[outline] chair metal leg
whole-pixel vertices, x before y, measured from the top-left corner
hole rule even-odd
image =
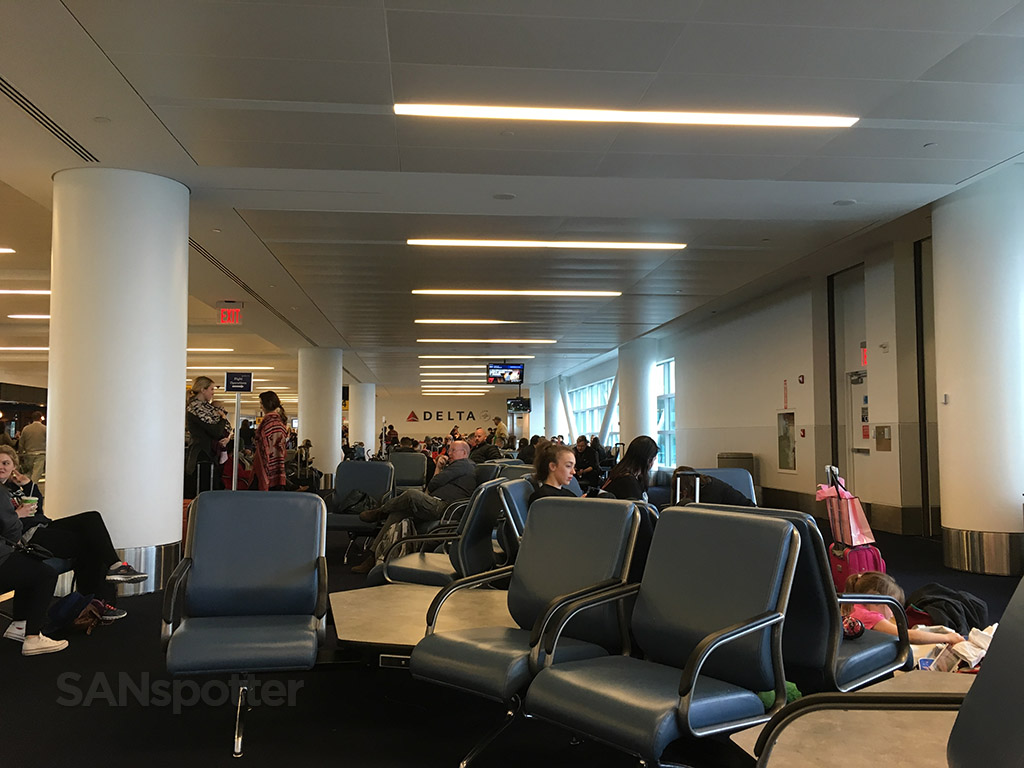
[[[521,712],[522,708],[522,702],[519,696],[514,696],[510,702],[509,707],[502,722],[498,724],[495,728],[483,737],[472,749],[460,763],[459,768],[465,768],[493,741],[507,728],[508,728]]]
[[[242,684],[238,690],[238,700],[236,712],[236,716],[234,738],[233,757],[237,758],[243,756],[242,747],[244,723],[243,717],[246,706],[248,687]]]

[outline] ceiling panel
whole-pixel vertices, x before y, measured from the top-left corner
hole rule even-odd
[[[538,69],[520,69],[504,66],[485,66],[397,63],[391,66],[395,102],[442,103],[499,103],[511,105],[551,106],[602,108],[627,108],[637,104],[655,76],[650,72],[628,72]]]
[[[428,118],[400,117],[396,119],[399,145],[404,148],[455,148],[467,150],[529,151],[604,152],[612,145],[619,133],[619,125],[580,125],[572,131],[566,131],[564,124],[535,121],[468,120],[448,121]]]
[[[1017,84],[1024,83],[1024,38],[987,35],[976,37],[968,41],[922,75],[921,80],[949,82],[1002,83]]]
[[[451,64],[480,66],[637,72],[656,72],[681,29],[681,25],[671,23],[589,19],[550,18],[391,11],[387,13],[391,60],[396,63]]]
[[[972,160],[995,162],[1004,159],[1024,150],[1024,133],[1012,130],[979,130],[971,126],[949,124],[927,128],[905,128],[895,129],[862,127],[858,126],[834,138],[816,153],[825,156],[866,157],[887,157],[956,160]]]
[[[355,145],[341,145],[224,141],[194,139],[186,145],[186,149],[200,166],[303,169],[316,170],[364,170],[393,171],[399,169],[398,150],[392,147],[371,147]]]
[[[631,0],[627,3],[620,0],[516,0],[514,5],[505,0],[386,0],[386,7],[393,9],[462,13],[602,19],[623,19],[673,21],[682,21],[691,18],[703,4],[703,0]]]
[[[597,173],[603,154],[598,152],[514,151],[482,150],[450,148],[427,148],[411,147],[400,149],[401,171],[415,173],[448,173],[513,176],[589,176]]]
[[[306,59],[381,62],[389,60],[383,11],[377,9],[305,4],[278,5],[257,3],[209,2],[189,0],[69,0],[68,5],[77,18],[108,53],[129,52],[243,58]]]
[[[597,174],[604,176],[639,178],[678,178],[746,180],[753,179],[781,179],[801,161],[801,157],[773,156],[716,155],[712,156],[702,155],[676,154],[668,155],[652,154],[608,153],[601,164]]]
[[[983,124],[1017,126],[1024,122],[1024,86],[1015,84],[996,84],[916,82],[905,84],[891,97],[864,117],[920,122],[935,121],[942,123],[960,122],[979,125]]]
[[[898,158],[866,158],[821,157],[806,159],[785,175],[786,180],[815,181],[842,180],[852,182],[957,184],[989,167],[987,162],[953,160],[933,160],[929,161]]]
[[[742,24],[693,24],[686,26],[661,69],[666,72],[737,74],[756,72],[766,75],[797,76],[810,74],[817,77],[912,80],[950,53],[969,38],[965,35],[948,33],[800,27],[772,27],[769,33],[764,27]]]
[[[241,58],[121,52],[113,56],[117,66],[131,83],[153,104],[164,104],[174,100],[227,99],[233,103],[255,100],[294,102],[392,104],[392,97],[388,63],[384,62],[352,62],[331,60],[255,58]]]
[[[296,143],[299,138],[302,144],[345,145],[364,145],[384,147],[393,147],[395,143],[394,117],[381,115],[337,114],[191,108],[161,107],[158,112],[162,120],[180,141],[187,146],[198,140],[206,142],[249,142],[269,144],[283,144]]]

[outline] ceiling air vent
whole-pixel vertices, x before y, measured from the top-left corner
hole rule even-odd
[[[6,80],[0,76],[0,91],[6,95],[19,107],[84,161],[89,162],[99,162],[98,158],[93,155]]]

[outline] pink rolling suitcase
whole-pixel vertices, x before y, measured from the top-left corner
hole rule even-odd
[[[850,575],[867,571],[879,571],[884,573],[886,569],[885,563],[877,547],[872,544],[866,544],[852,547],[836,542],[829,549],[829,557],[832,577],[838,594],[844,592],[846,580]]]

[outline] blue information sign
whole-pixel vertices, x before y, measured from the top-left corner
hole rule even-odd
[[[253,372],[225,372],[225,392],[233,392],[248,393],[252,392],[253,376]]]

